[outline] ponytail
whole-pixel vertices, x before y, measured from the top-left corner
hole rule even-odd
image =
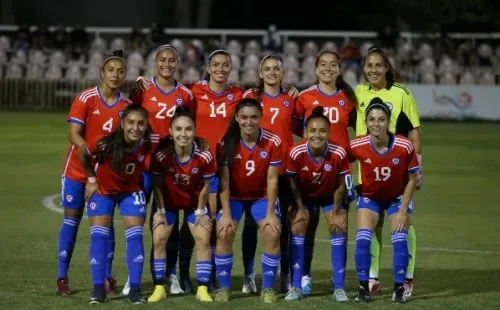
[[[96,156],[97,162],[102,164],[106,158],[111,158],[111,167],[118,172],[123,172],[123,159],[127,145],[124,136],[124,132],[121,123],[116,130],[100,139],[97,143],[98,150]],[[121,120],[123,120],[132,112],[140,112],[147,121],[148,119],[148,112],[139,104],[134,103],[129,105],[122,111]],[[150,141],[151,128],[148,122],[143,138],[149,145]]]
[[[240,142],[241,138],[241,129],[236,119],[236,116],[241,109],[245,107],[255,107],[260,111],[261,115],[263,110],[259,100],[252,98],[244,98],[236,106],[234,114],[224,135],[222,139],[222,156],[221,161],[228,164],[229,168],[230,167],[235,156],[237,147]]]
[[[336,79],[335,84],[337,88],[338,89],[343,91],[346,95],[348,99],[348,104],[354,105],[354,107],[357,107],[358,105],[357,97],[354,90],[344,79],[342,74],[339,74]]]

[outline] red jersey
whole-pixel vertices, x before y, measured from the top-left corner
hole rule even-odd
[[[310,153],[309,145],[306,139],[302,139],[291,148],[289,153],[289,157],[287,161],[287,173],[292,174],[297,174],[301,181],[300,187],[301,189],[301,195],[315,198],[332,197],[336,189],[337,176],[349,173],[350,167],[347,154],[344,148],[334,144],[332,142],[328,142],[321,160],[317,161]]]
[[[99,193],[105,195],[122,194],[135,192],[141,190],[142,180],[142,174],[145,169],[145,159],[151,152],[151,144],[142,140],[141,140],[134,150],[131,152],[125,152],[123,160],[123,171],[118,172],[111,167],[111,158],[107,158],[101,163],[96,163],[95,170],[98,184],[99,182]],[[87,151],[89,155],[95,155],[98,150],[97,141],[87,144]]]
[[[354,160],[358,160],[360,164],[362,185],[362,195],[374,200],[387,202],[397,198],[403,194],[409,178],[409,172],[415,172],[420,168],[412,142],[401,136],[390,135],[392,140],[390,146],[386,152],[382,154],[375,150],[371,143],[370,135],[366,135],[353,139],[350,143],[349,156]]]
[[[67,120],[83,126],[81,136],[88,142],[96,141],[115,130],[120,125],[120,113],[131,101],[121,93],[119,91],[116,102],[111,105],[107,104],[100,94],[98,87],[93,87],[83,91],[76,96],[71,106]],[[86,183],[87,178],[79,161],[77,153],[77,149],[74,145],[70,145],[68,149],[65,161],[65,165],[63,171],[63,177],[67,177],[79,182]]]
[[[232,85],[227,85],[226,89],[219,94],[210,89],[207,81],[200,81],[189,86],[197,102],[196,117],[197,132],[202,137],[208,140],[211,149],[215,150],[219,141],[221,140],[227,129],[230,121],[234,114],[237,103],[241,100],[244,89],[238,86]]]
[[[260,199],[267,196],[267,177],[269,166],[281,165],[282,159],[281,142],[278,136],[265,129],[260,129],[260,134],[257,143],[251,148],[247,146],[241,139],[236,148],[236,154],[232,161],[232,165],[229,172],[230,193],[231,199],[246,200]],[[219,142],[218,149],[219,155],[222,150],[222,146]],[[222,161],[221,164],[227,164]]]
[[[195,145],[190,159],[184,162],[180,162],[174,150],[174,146],[172,145],[155,151],[152,156],[150,171],[154,174],[164,176],[166,191],[166,209],[191,209],[197,207],[199,195],[205,184],[205,180],[214,176],[216,172],[216,162],[210,151],[201,151]]]
[[[282,154],[286,154],[291,146],[293,145],[293,137],[291,125],[295,109],[296,98],[294,99],[282,88],[280,94],[273,96],[263,92],[260,97],[261,103],[264,111],[261,122],[261,126],[266,129],[270,130],[275,134],[280,137],[282,144]],[[243,98],[256,98],[258,91],[257,89],[250,89],[243,94]],[[285,173],[286,165],[285,160],[281,166],[281,173]],[[285,155],[283,159],[288,159]]]
[[[176,107],[183,104],[188,106],[194,114],[195,112],[195,103],[193,94],[189,89],[176,81],[173,88],[167,92],[164,91],[157,85],[155,76],[149,80],[148,89],[144,91],[137,88],[131,89],[130,98],[133,102],[142,104],[149,114],[149,123],[152,129],[151,140],[154,147],[162,137],[169,136],[170,120],[174,114]]]
[[[304,120],[312,114],[312,110],[318,105],[324,107],[324,113],[331,122],[330,129],[330,139],[336,144],[346,149],[349,145],[349,138],[348,129],[350,116],[351,112],[355,113],[355,106],[351,103],[349,101],[344,91],[341,90],[329,95],[321,91],[318,85],[315,85],[299,93],[296,105],[296,116],[304,119]]]

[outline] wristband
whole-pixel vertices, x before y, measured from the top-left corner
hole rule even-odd
[[[208,210],[206,206],[202,209],[198,208],[195,210],[195,216],[199,216],[206,215],[208,212]]]
[[[96,183],[97,181],[96,177],[88,177],[88,183]]]
[[[423,166],[422,161],[422,156],[421,154],[417,154],[417,159],[420,167],[420,171],[422,168],[422,164]]]

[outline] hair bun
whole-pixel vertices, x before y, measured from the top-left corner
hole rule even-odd
[[[324,108],[321,106],[316,106],[312,111],[312,115],[323,115],[324,111]]]
[[[188,106],[184,105],[180,105],[178,106],[177,106],[174,113],[176,114],[183,113],[192,113],[191,109]]]
[[[123,58],[124,55],[123,50],[114,50],[113,52],[113,56],[117,56],[118,57]]]

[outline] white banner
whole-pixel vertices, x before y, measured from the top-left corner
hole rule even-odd
[[[450,86],[444,85],[427,85],[409,84],[408,87],[413,94],[419,107],[420,116],[423,118],[444,119],[452,119],[456,120],[469,119],[500,120],[500,87],[495,86],[457,85]]]

